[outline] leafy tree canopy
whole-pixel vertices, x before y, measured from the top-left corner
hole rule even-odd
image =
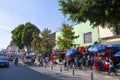
[[[115,27],[119,25],[120,23],[120,0],[59,0],[59,4],[61,7],[60,9],[64,15],[68,15],[69,16],[69,20],[72,20],[74,22],[83,22],[90,21],[90,24],[94,26],[92,27],[96,27],[100,25],[103,27],[109,27],[107,28],[114,27]]]
[[[41,47],[41,41],[42,43],[41,39],[42,38],[38,36],[40,35],[35,32],[33,32],[32,37],[33,39],[31,43],[32,48],[35,53],[39,53],[42,52]]]
[[[35,32],[37,34],[41,33],[40,32],[40,31],[35,25],[30,23],[30,22],[25,23],[27,24],[21,24],[16,27],[11,33],[12,33],[12,41],[16,44],[14,45],[18,46],[19,49],[23,49],[26,45],[27,48],[31,47],[31,43],[33,39],[32,34]]]
[[[51,53],[52,51],[53,46],[54,44],[53,40],[55,40],[50,36],[51,34],[51,30],[50,30],[47,28],[45,28],[41,33],[41,37],[42,41],[41,45],[42,47],[41,48],[43,53]]]
[[[61,35],[61,37],[58,37],[57,43],[60,47],[61,50],[73,48],[71,47],[75,46],[74,41],[74,39],[78,38],[80,36],[74,36],[75,32],[71,31],[73,30],[73,27],[68,25],[69,24],[62,24]]]
[[[12,40],[15,45],[18,46],[19,49],[22,49],[24,46],[24,44],[22,40],[23,40],[22,37],[23,39],[22,33],[23,35],[24,24],[21,24],[15,28],[12,32]]]

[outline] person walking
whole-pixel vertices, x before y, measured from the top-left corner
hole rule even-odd
[[[44,64],[45,62],[44,66],[46,67],[49,67],[49,58],[47,56],[44,58]]]
[[[109,76],[112,71],[115,73],[116,77],[117,75],[117,73],[115,69],[114,63],[112,59],[109,59],[109,69],[108,74]]]
[[[16,55],[14,64],[17,65],[18,63],[18,55],[17,57]]]
[[[67,58],[65,56],[64,61],[64,68],[68,67],[67,66]]]

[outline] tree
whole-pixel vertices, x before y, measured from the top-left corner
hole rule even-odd
[[[90,21],[90,24],[94,26],[92,27],[96,27],[100,25],[102,27],[107,27],[109,28],[118,26],[120,23],[120,0],[59,0],[59,4],[61,7],[60,9],[64,15],[68,15],[69,16],[69,20],[72,20],[74,22],[78,22],[76,23]]]
[[[58,37],[57,43],[60,47],[61,50],[68,49],[69,49],[74,46],[75,46],[74,41],[74,39],[78,38],[80,36],[74,36],[75,32],[71,31],[73,30],[73,27],[68,25],[69,24],[62,24],[61,35],[61,37]]]
[[[33,36],[34,31],[38,36],[40,32],[40,31],[35,25],[30,23],[31,22],[27,22],[25,25],[23,24],[18,25],[11,33],[12,33],[12,40],[16,46],[18,46],[19,49],[24,49],[22,48],[27,47],[27,50],[28,52],[31,47],[31,43],[33,39],[32,34]]]
[[[12,32],[12,42],[17,46],[18,46],[19,49],[23,49],[24,48],[24,44],[22,40],[24,39],[22,39],[23,37],[22,33],[23,35],[24,24],[21,24],[15,28]]]
[[[35,32],[33,32],[32,37],[33,39],[31,43],[32,48],[35,53],[39,53],[42,52],[41,47],[41,43],[42,41],[40,36],[39,38],[39,35]]]
[[[45,53],[51,53],[52,51],[53,46],[54,44],[53,40],[55,40],[50,36],[51,34],[51,30],[50,30],[47,28],[46,28],[42,31],[41,36],[41,40],[42,38],[41,47],[42,45],[41,49],[42,47],[42,52]]]

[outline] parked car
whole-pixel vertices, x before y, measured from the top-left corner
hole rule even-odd
[[[0,56],[0,67],[9,67],[9,64],[8,57],[4,56]]]
[[[32,61],[32,57],[30,56],[25,56],[23,62],[24,64],[28,64],[31,65]]]

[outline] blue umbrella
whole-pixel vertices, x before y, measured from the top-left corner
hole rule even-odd
[[[93,45],[89,48],[88,49],[89,52],[93,52],[104,51],[104,46],[99,44],[94,44],[96,45]]]
[[[98,44],[97,46],[96,44],[98,51],[104,51],[105,47],[105,46]]]
[[[76,51],[76,48],[72,48],[71,51],[72,54],[76,53],[77,49]]]
[[[98,50],[96,46],[94,45],[93,45],[87,49],[89,50],[87,51],[92,52],[98,52]]]
[[[76,53],[77,50],[75,48],[71,48],[73,49],[68,50],[66,55],[69,56],[75,53]]]
[[[71,51],[69,49],[66,54],[68,57],[71,53]]]
[[[113,56],[117,57],[120,57],[120,51],[114,54],[116,55]]]

